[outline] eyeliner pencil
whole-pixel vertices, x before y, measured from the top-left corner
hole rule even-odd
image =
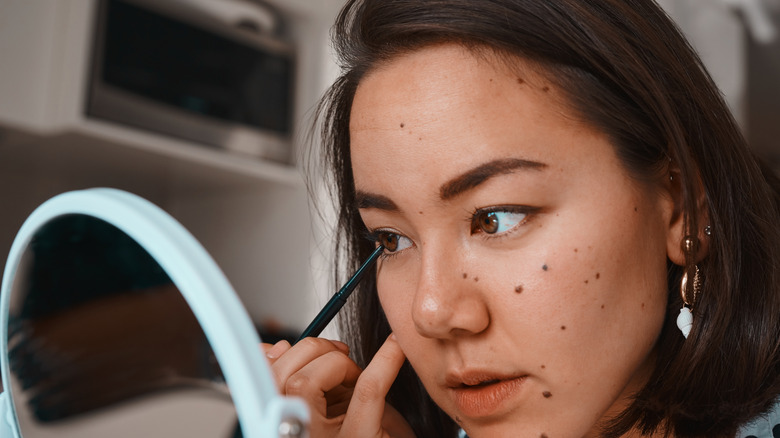
[[[347,299],[363,277],[366,271],[373,265],[384,250],[383,246],[379,245],[368,258],[349,279],[344,285],[326,304],[296,341],[296,343],[307,337],[315,337],[319,335],[325,327],[329,324],[346,302]]]

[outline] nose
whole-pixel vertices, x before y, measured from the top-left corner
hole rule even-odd
[[[452,267],[463,265],[457,256],[446,257],[441,253],[435,256],[423,258],[412,310],[412,317],[417,331],[424,337],[444,339],[478,334],[486,330],[490,324],[490,309],[485,301],[485,295],[481,293],[480,284],[467,274]]]

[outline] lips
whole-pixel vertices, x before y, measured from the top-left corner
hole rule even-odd
[[[455,372],[447,374],[445,381],[454,402],[460,412],[466,417],[477,418],[487,417],[499,413],[506,403],[520,394],[527,376],[522,374],[505,374],[480,371],[460,372]]]

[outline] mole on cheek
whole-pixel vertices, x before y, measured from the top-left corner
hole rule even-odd
[[[478,282],[479,280],[479,278],[475,276],[474,278],[474,282]]]
[[[523,292],[523,285],[517,285],[514,289],[515,292],[519,294]]]
[[[543,363],[541,366],[541,369],[545,369],[546,367]]]
[[[600,273],[597,272],[595,275],[595,278],[598,280],[600,277]]]
[[[404,128],[405,127],[405,123],[401,122],[400,124],[400,128]]]
[[[463,280],[464,279],[467,279],[468,278],[468,274],[464,272],[462,275]]]
[[[547,264],[543,264],[542,269],[542,270],[546,271],[548,270],[548,266]]]
[[[547,92],[549,92],[550,88],[549,86],[544,86],[542,89],[542,91]]]
[[[547,391],[545,391],[542,393],[545,398],[550,398],[552,396],[551,392]]]
[[[601,309],[605,309],[605,305],[603,303],[601,306]]]
[[[562,325],[561,328],[561,330],[566,330],[566,326],[564,325]]]
[[[543,432],[540,436],[540,438],[548,438],[548,436],[544,433]]]

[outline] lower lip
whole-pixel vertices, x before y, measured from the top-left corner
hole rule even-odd
[[[451,388],[454,395],[454,400],[459,410],[464,416],[474,418],[489,416],[496,413],[505,401],[517,394],[521,389],[525,380],[525,376],[512,379],[502,380],[492,384],[481,386]]]

